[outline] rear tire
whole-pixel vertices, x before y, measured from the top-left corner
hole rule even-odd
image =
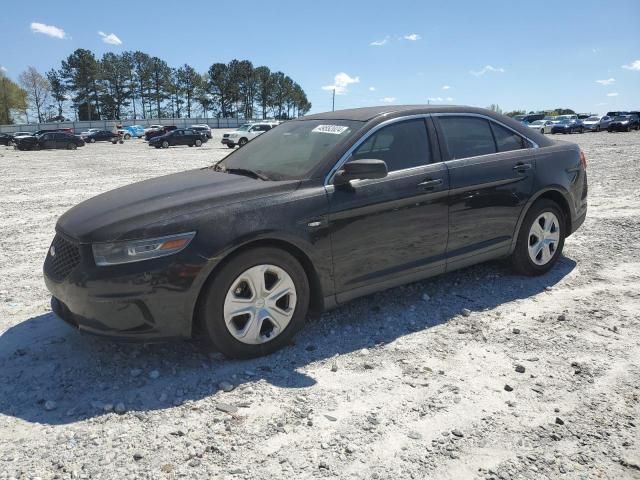
[[[203,288],[196,317],[197,331],[201,340],[231,358],[251,358],[269,354],[289,344],[290,340],[304,325],[308,309],[310,296],[309,283],[305,272],[301,265],[293,256],[282,250],[270,247],[261,247],[243,252],[229,259],[211,278]],[[280,331],[269,318],[270,307],[278,303],[279,322],[284,326]],[[270,295],[277,285],[294,286],[285,290],[289,292],[274,301]],[[244,302],[253,313],[233,314],[237,300]],[[252,285],[258,281],[262,284],[254,289],[261,294],[254,293]],[[259,272],[257,277],[246,274],[256,270]],[[270,276],[275,276],[270,280],[271,287],[266,283]],[[288,303],[291,299],[296,303],[292,306]],[[277,270],[280,274],[276,275],[270,272]],[[254,278],[245,282],[243,278]],[[284,298],[285,304],[280,303]],[[259,271],[265,269],[264,273]]]
[[[515,249],[511,257],[511,263],[514,270],[520,274],[530,276],[542,275],[550,270],[561,256],[566,235],[566,225],[565,216],[560,207],[553,201],[546,199],[542,199],[535,202],[527,213],[520,228]]]
[[[227,144],[227,147],[231,149],[235,148],[235,145],[229,144]]]
[[[75,150],[77,149],[77,145],[74,143],[68,143],[67,145],[67,149],[70,150]]]
[[[129,140],[131,137],[131,135],[129,134],[125,134],[124,137],[125,140]]]
[[[202,145],[202,141],[199,139],[198,138],[195,142],[195,146],[197,147],[201,147]]]
[[[96,141],[96,139],[95,138],[91,138],[90,141],[90,143],[95,143]]]

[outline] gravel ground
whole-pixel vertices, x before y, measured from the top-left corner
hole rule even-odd
[[[229,153],[215,138],[201,148],[151,149],[136,139],[123,145],[95,144],[74,151],[18,152],[0,146],[0,201],[2,205],[0,261],[0,478],[91,478],[114,479],[217,478],[221,479],[326,478],[379,479],[543,479],[640,478],[640,214],[640,132],[563,136],[582,145],[589,161],[590,207],[587,222],[566,243],[563,258],[551,273],[536,279],[514,276],[501,261],[485,264],[360,299],[311,321],[294,345],[272,356],[250,361],[231,361],[200,351],[188,342],[166,345],[123,345],[80,335],[51,315],[40,269],[58,216],[76,203],[104,191],[137,180],[209,164]]]

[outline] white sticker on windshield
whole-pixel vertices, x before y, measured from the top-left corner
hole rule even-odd
[[[340,135],[349,128],[347,126],[331,125],[319,125],[313,129],[312,132],[322,133],[326,133]]]

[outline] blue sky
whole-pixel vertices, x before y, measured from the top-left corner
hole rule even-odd
[[[164,59],[173,67],[186,62],[203,72],[210,64],[240,58],[287,73],[305,88],[315,112],[331,109],[331,86],[337,86],[336,109],[390,103],[447,103],[483,106],[495,103],[505,110],[568,107],[585,113],[621,109],[640,109],[640,0],[566,2],[562,1],[403,1],[323,1],[165,2],[69,2],[61,1],[6,2],[0,20],[0,66],[13,79],[30,64],[43,71],[56,66],[76,48],[88,48],[100,56],[106,51],[141,50]]]

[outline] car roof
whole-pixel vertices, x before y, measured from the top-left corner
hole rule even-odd
[[[352,120],[366,122],[380,116],[391,117],[414,114],[445,113],[474,113],[492,116],[498,115],[486,109],[468,106],[440,105],[386,105],[384,106],[377,106],[342,110],[315,114],[302,117],[298,120]]]

